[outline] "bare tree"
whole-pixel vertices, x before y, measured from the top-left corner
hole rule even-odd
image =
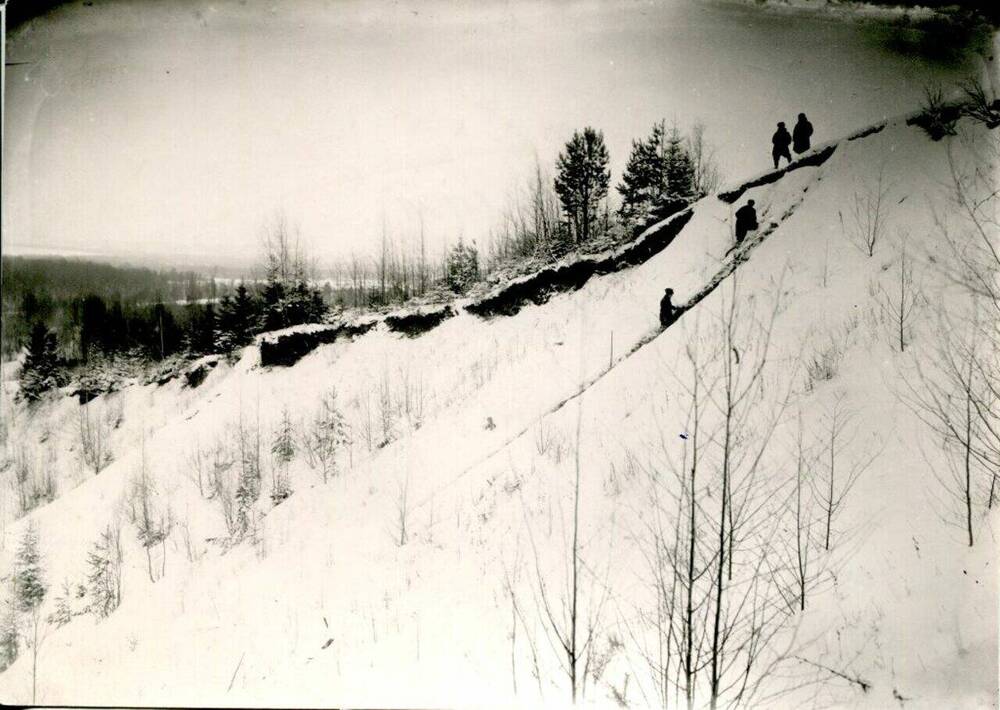
[[[861,189],[854,192],[847,223],[842,212],[838,211],[842,229],[847,239],[869,257],[873,256],[877,245],[882,241],[888,224],[890,186],[886,183],[884,165],[879,168],[878,176],[874,182],[863,180]]]
[[[169,507],[161,511],[157,509],[155,484],[148,474],[146,462],[145,448],[143,440],[139,473],[133,478],[128,495],[129,515],[130,521],[136,526],[138,539],[146,552],[148,576],[152,583],[157,581],[152,562],[152,548],[159,543],[161,549],[160,578],[165,574],[166,556],[165,542],[172,528],[172,521]]]
[[[550,644],[556,652],[562,669],[570,683],[570,698],[574,703],[585,694],[586,680],[593,660],[591,654],[596,636],[599,631],[602,613],[610,592],[606,572],[603,584],[587,567],[582,557],[582,542],[580,538],[580,495],[581,473],[580,455],[582,416],[582,402],[577,412],[572,509],[570,523],[570,538],[566,552],[566,576],[564,593],[558,596],[551,590],[551,581],[543,570],[539,552],[530,523],[526,525],[534,559],[533,592],[536,606]],[[592,583],[587,592],[583,577],[589,571]],[[600,591],[594,589],[595,584],[600,584]]]
[[[910,322],[923,297],[918,286],[914,283],[913,264],[907,252],[908,233],[900,232],[900,252],[898,266],[898,274],[891,288],[887,289],[878,282],[871,291],[883,315],[892,327],[894,337],[901,352],[905,351]]]
[[[827,552],[831,549],[834,522],[846,498],[863,474],[871,465],[880,452],[864,447],[859,450],[845,469],[840,467],[842,457],[847,450],[854,450],[857,445],[857,431],[852,426],[854,413],[846,408],[843,395],[839,395],[824,416],[825,431],[820,443],[823,449],[821,456],[825,466],[822,477],[816,476],[814,490],[824,521],[823,546]]]
[[[734,307],[736,287],[723,302],[723,316],[712,331],[689,339],[682,375],[673,375],[681,397],[671,400],[670,409],[687,412],[681,437],[661,431],[659,444],[648,448],[660,452],[646,467],[650,485],[653,518],[644,532],[642,550],[652,575],[653,606],[637,615],[652,637],[652,644],[634,624],[626,623],[652,673],[661,707],[673,705],[724,707],[755,704],[766,683],[792,655],[797,619],[795,612],[818,573],[811,561],[815,521],[809,513],[809,456],[803,443],[801,454],[793,454],[788,478],[773,474],[789,465],[771,443],[790,394],[769,376],[769,334],[776,309],[761,321],[751,312]],[[799,575],[807,581],[790,598],[787,591]],[[796,373],[780,372],[790,390]],[[766,468],[770,476],[757,475]]]
[[[687,139],[688,149],[691,156],[694,173],[693,178],[693,186],[695,195],[699,197],[717,192],[722,182],[722,173],[715,156],[715,150],[704,140],[705,126],[700,122],[694,124]]]
[[[80,406],[78,428],[81,458],[84,464],[92,469],[95,474],[99,473],[111,462],[113,457],[109,447],[110,428],[104,418],[98,415],[91,416],[91,404]]]
[[[807,590],[813,579],[810,568],[812,548],[812,527],[813,519],[810,500],[803,497],[808,496],[811,479],[810,471],[813,462],[804,447],[803,439],[804,433],[801,411],[799,411],[796,443],[796,467],[794,483],[794,508],[795,540],[794,547],[795,557],[794,572],[799,610],[805,611]]]
[[[995,325],[1000,312],[1000,226],[997,215],[1000,198],[996,171],[1000,161],[1000,148],[992,136],[980,137],[973,131],[964,131],[957,137],[946,142],[950,181],[942,190],[944,209],[933,208],[934,221],[945,248],[941,256],[932,254],[929,258],[947,280],[958,286],[968,299],[967,315],[941,315],[937,332],[942,335],[927,364],[916,363],[919,386],[910,385],[902,398],[943,442],[948,472],[935,471],[947,499],[946,517],[951,521],[960,520],[969,546],[974,544],[975,507],[982,487],[987,509],[992,508],[998,495],[997,473],[1000,468],[1000,334]]]
[[[946,474],[935,471],[946,497],[946,518],[954,521],[950,514],[956,514],[970,546],[974,545],[975,498],[980,476],[989,479],[989,498],[987,507],[991,507],[995,493],[996,470],[1000,463],[992,443],[995,435],[986,425],[988,414],[980,415],[979,408],[992,412],[998,400],[982,377],[984,352],[976,324],[967,327],[965,339],[957,335],[960,331],[951,326],[941,332],[946,333],[934,354],[929,367],[916,363],[917,384],[906,381],[906,392],[900,396],[914,413],[941,439],[948,470]]]
[[[409,512],[410,512],[408,500],[409,486],[409,472],[407,472],[401,484],[399,484],[396,502],[396,539],[397,545],[401,547],[407,544],[409,537]]]

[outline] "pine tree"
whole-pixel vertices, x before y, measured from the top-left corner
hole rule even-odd
[[[31,331],[29,342],[20,375],[20,391],[23,398],[30,402],[37,401],[44,392],[59,386],[60,378],[56,336],[40,322],[36,322]]]
[[[576,244],[585,243],[590,239],[597,216],[599,202],[606,197],[610,179],[608,167],[609,157],[604,141],[603,133],[587,126],[582,132],[576,132],[558,157],[555,188]]]

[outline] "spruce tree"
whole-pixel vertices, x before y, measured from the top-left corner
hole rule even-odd
[[[31,331],[29,342],[20,375],[20,386],[21,396],[29,402],[38,400],[43,393],[59,385],[59,371],[56,336],[40,322],[36,322]]]
[[[633,141],[632,152],[625,168],[622,179],[617,188],[622,198],[622,204],[618,214],[628,225],[642,221],[656,208],[660,216],[666,216],[684,208],[695,196],[695,172],[694,163],[686,141],[675,125],[668,133],[664,120],[654,124],[648,139]]]
[[[446,282],[449,289],[456,293],[465,293],[479,278],[478,252],[474,245],[468,245],[460,238],[457,244],[452,247],[448,254],[446,266],[447,271]]]
[[[41,607],[47,591],[38,546],[38,532],[32,520],[26,529],[17,553],[15,563],[15,601],[17,610],[28,615],[30,624],[32,659],[32,702],[35,703],[36,691],[38,649],[40,641]]]
[[[663,122],[655,124],[649,137],[645,140],[633,140],[632,150],[623,173],[622,179],[617,188],[622,198],[622,205],[619,210],[619,215],[627,225],[644,219],[652,205],[661,198],[665,187],[665,179],[661,153],[663,141]]]
[[[26,529],[17,553],[15,565],[15,597],[18,610],[22,612],[30,612],[38,607],[45,597],[46,589],[38,544],[38,532],[32,521]]]
[[[591,238],[597,217],[599,202],[607,196],[610,177],[608,167],[609,157],[602,132],[587,126],[582,132],[575,132],[558,157],[555,188],[576,244],[585,243]]]
[[[686,207],[695,196],[694,179],[695,175],[694,164],[683,137],[674,125],[666,139],[663,154],[663,170],[665,181],[665,192],[662,199],[669,214]]]
[[[122,599],[121,570],[123,560],[119,529],[108,526],[88,554],[87,561],[88,567],[87,580],[90,599],[89,610],[100,618],[106,617],[118,607]]]

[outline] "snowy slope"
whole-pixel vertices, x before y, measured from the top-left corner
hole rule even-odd
[[[83,614],[59,629],[48,627],[39,654],[37,700],[43,703],[428,706],[565,703],[567,687],[530,583],[539,572],[562,579],[576,456],[581,466],[580,516],[591,598],[604,598],[598,641],[608,660],[597,680],[588,681],[587,702],[611,704],[613,686],[635,705],[656,704],[655,689],[640,657],[636,618],[649,593],[643,533],[652,514],[645,478],[631,465],[686,430],[680,373],[687,344],[715,322],[736,281],[738,299],[761,316],[777,293],[781,298],[771,338],[768,398],[792,392],[796,401],[779,424],[765,464],[775,489],[784,478],[798,410],[808,419],[842,397],[862,438],[881,452],[847,500],[838,527],[849,531],[795,626],[803,657],[869,683],[867,690],[839,677],[791,691],[814,667],[772,681],[782,692],[765,706],[995,707],[997,686],[995,520],[983,521],[970,551],[933,508],[938,483],[930,471],[939,447],[896,395],[916,359],[935,346],[938,328],[928,308],[916,323],[906,354],[898,354],[872,300],[872,283],[892,284],[897,235],[908,232],[924,292],[933,304],[960,299],[925,259],[936,250],[931,210],[949,176],[945,143],[933,144],[918,130],[898,123],[860,140],[841,142],[827,162],[788,173],[776,182],[749,189],[733,206],[711,196],[696,204],[693,218],[666,250],[639,266],[588,281],[582,288],[510,316],[484,320],[463,311],[420,337],[407,338],[380,327],[352,341],[322,346],[290,368],[259,368],[252,348],[233,366],[217,366],[199,388],[136,386],[84,405],[95,418],[120,411],[121,424],[109,432],[115,460],[97,476],[77,462],[79,405],[66,397],[12,419],[10,442],[58,473],[59,497],[16,521],[11,491],[5,490],[1,566],[6,575],[28,517],[37,523],[53,602],[62,581],[83,582],[88,551],[109,522],[122,519],[126,566],[122,605],[105,620]],[[354,434],[338,475],[325,486],[299,455],[290,466],[292,497],[272,509],[266,473],[257,539],[228,548],[215,542],[227,534],[218,503],[200,496],[190,456],[209,447],[240,421],[260,429],[267,443],[285,410],[300,429],[333,387]],[[122,499],[143,458],[175,523],[166,544],[165,575],[153,584]],[[725,269],[732,212],[749,197],[756,200],[762,223],[778,225],[748,253],[746,261],[667,331],[658,335],[657,305],[664,286],[673,287],[679,303],[698,294]],[[870,258],[844,237],[840,220],[859,185],[872,184],[881,171],[891,188],[891,231]],[[31,654],[24,655],[0,677],[0,695],[6,703],[31,700]],[[806,386],[803,362],[835,338],[843,353],[832,379]],[[399,546],[399,509],[405,493],[407,541]],[[524,618],[518,622],[506,586],[518,593]],[[965,127],[978,141],[998,140],[979,127]]]

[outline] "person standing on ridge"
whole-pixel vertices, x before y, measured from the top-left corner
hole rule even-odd
[[[813,133],[813,127],[806,117],[805,113],[800,113],[796,124],[793,129],[793,149],[796,154],[802,154],[810,149],[810,139]]]
[[[772,137],[772,154],[775,169],[778,169],[780,158],[784,157],[791,163],[791,155],[789,149],[792,141],[792,137],[786,129],[784,122],[778,122],[776,131]]]
[[[758,228],[757,216],[754,204],[754,200],[750,199],[747,203],[736,211],[735,216],[736,220],[735,231],[736,246],[739,246],[749,231],[754,230]]]

